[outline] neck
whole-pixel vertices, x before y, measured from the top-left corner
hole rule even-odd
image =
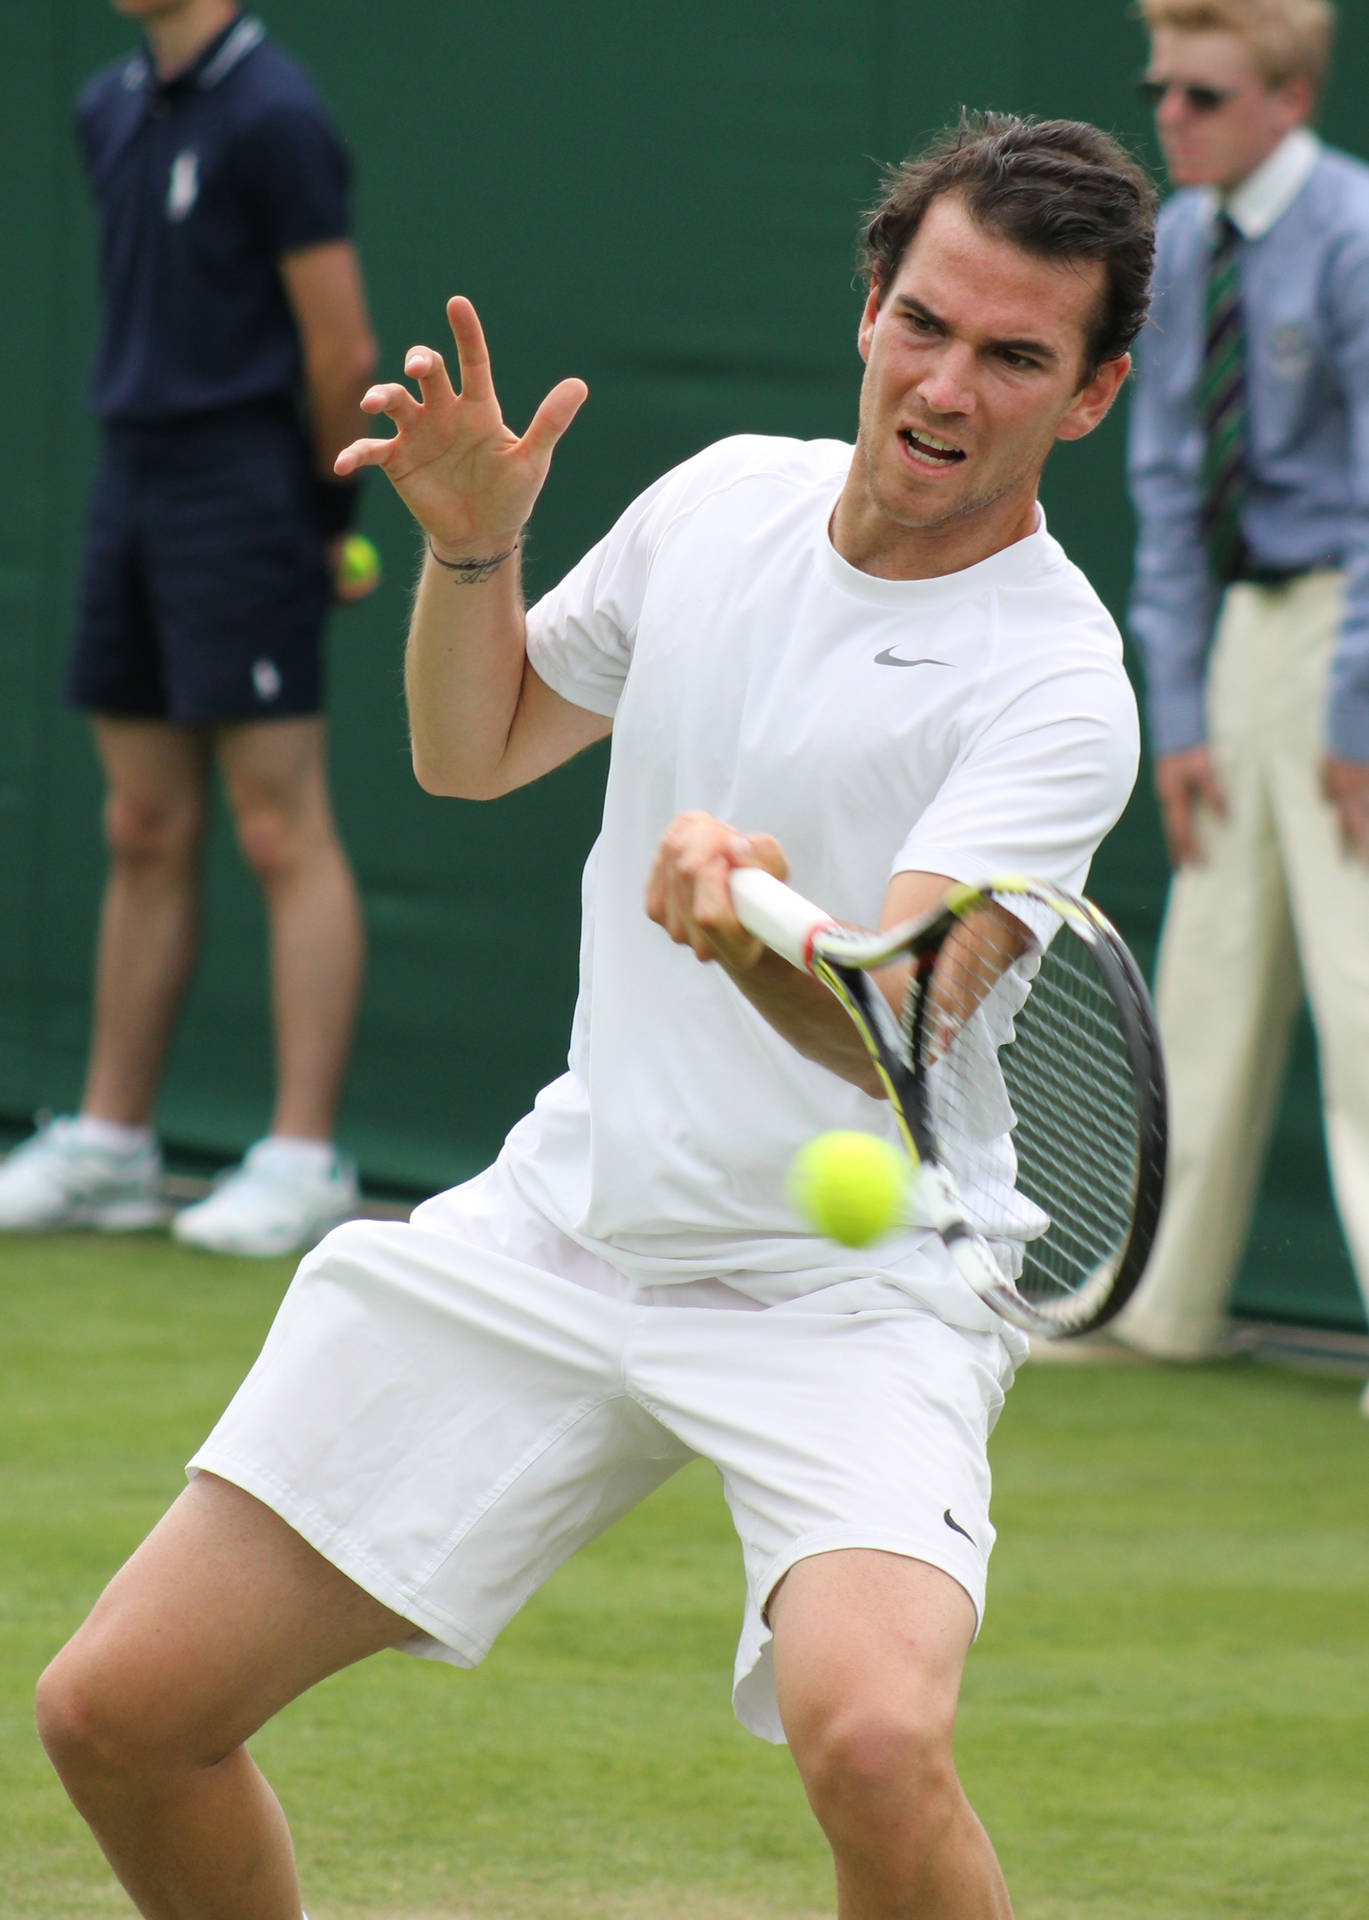
[[[914,580],[939,578],[973,566],[1034,533],[1038,523],[1038,503],[1034,484],[1028,492],[1018,488],[922,525],[907,525],[889,516],[871,496],[859,447],[829,523],[829,536],[836,554],[851,566],[876,578]]]
[[[208,43],[228,24],[238,11],[236,0],[173,0],[160,10],[143,17],[143,27],[158,79],[168,79],[188,66]]]

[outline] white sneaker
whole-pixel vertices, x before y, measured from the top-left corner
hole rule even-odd
[[[95,1144],[80,1136],[76,1120],[70,1116],[51,1119],[6,1156],[0,1166],[0,1231],[43,1231],[74,1227],[91,1227],[106,1231],[139,1231],[162,1225],[170,1212],[160,1198],[162,1167],[160,1151],[151,1142],[126,1151]]]
[[[225,1174],[206,1198],[176,1214],[170,1231],[182,1243],[212,1251],[263,1257],[310,1249],[332,1228],[355,1215],[360,1197],[353,1162],[336,1152],[325,1169],[301,1166],[297,1156],[268,1139],[251,1147],[238,1167]]]

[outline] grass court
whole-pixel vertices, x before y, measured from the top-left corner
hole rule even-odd
[[[992,1441],[998,1533],[986,1626],[967,1670],[957,1753],[966,1784],[999,1849],[1021,1920],[1361,1920],[1366,1910],[1363,1761],[1369,1746],[1369,1438],[1351,1377],[1241,1360],[1195,1369],[1027,1365]],[[695,1465],[555,1578],[473,1674],[391,1655],[328,1682],[264,1733],[255,1748],[291,1813],[311,1920],[819,1920],[832,1914],[827,1857],[784,1752],[754,1740],[731,1720],[728,1687],[741,1598],[740,1564],[715,1476]],[[44,1760],[30,1721],[33,1678],[181,1483],[181,1466],[252,1358],[292,1265],[197,1256],[156,1235],[117,1242],[73,1235],[0,1244],[0,1911],[7,1920],[76,1920],[131,1912]]]

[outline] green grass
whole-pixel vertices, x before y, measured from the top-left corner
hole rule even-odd
[[[1365,1912],[1362,1761],[1369,1742],[1369,1435],[1348,1380],[1234,1362],[1201,1370],[1029,1366],[993,1440],[998,1529],[987,1622],[967,1672],[959,1744],[961,1770],[1004,1860],[1020,1920],[1356,1920]],[[474,1674],[389,1655],[329,1682],[267,1729],[255,1747],[291,1812],[313,1920],[813,1920],[831,1913],[828,1861],[784,1754],[749,1737],[732,1722],[727,1695],[741,1595],[739,1562],[714,1476],[693,1467],[554,1579]],[[30,1725],[35,1674],[180,1485],[181,1465],[250,1361],[288,1276],[289,1265],[197,1258],[158,1238],[118,1241],[0,1241],[0,1912],[9,1920],[75,1920],[129,1911],[48,1770]]]

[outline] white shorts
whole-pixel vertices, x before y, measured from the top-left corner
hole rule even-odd
[[[228,1479],[263,1501],[353,1581],[416,1627],[404,1650],[466,1666],[480,1661],[505,1623],[562,1562],[695,1456],[716,1464],[743,1550],[747,1593],[732,1695],[738,1719],[764,1738],[784,1740],[773,1688],[766,1603],[783,1574],[803,1557],[844,1548],[882,1549],[932,1563],[958,1580],[982,1615],[991,1528],[986,1442],[1013,1371],[1010,1347],[996,1335],[954,1328],[905,1303],[891,1281],[840,1282],[779,1306],[758,1309],[724,1286],[656,1289],[650,1297],[530,1209],[500,1166],[418,1209],[411,1223],[353,1222],[334,1231],[302,1263],[252,1371],[190,1466]]]

